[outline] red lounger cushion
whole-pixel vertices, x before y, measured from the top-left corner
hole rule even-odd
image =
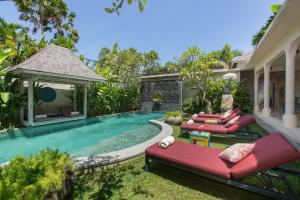
[[[189,167],[194,169],[203,171],[220,176],[227,178],[230,178],[230,169],[233,165],[232,163],[221,160],[218,156],[222,151],[221,149],[202,147],[199,146],[181,142],[176,142],[166,149],[158,148],[156,143],[145,150],[146,154],[155,157],[174,163]]]
[[[223,115],[221,114],[198,114],[198,117],[211,118],[219,118]]]
[[[226,134],[228,131],[226,127],[221,125],[208,124],[204,124],[201,126],[199,126],[198,130],[199,132],[204,131],[210,132],[213,133]]]
[[[224,119],[219,118],[215,119],[217,118],[212,118],[198,117],[195,119],[193,120],[196,122],[201,123],[205,123],[205,120],[216,120],[218,123],[223,124],[227,122],[231,119],[237,116],[242,114],[240,110],[238,109],[234,109],[236,110],[233,110],[232,114],[228,116],[228,117]]]
[[[282,136],[278,133],[274,133],[260,139],[255,142],[255,147],[252,153],[242,160],[233,166],[231,170],[231,174],[233,178],[238,178],[246,176],[251,174],[257,171],[263,170],[275,167],[295,160],[300,158],[300,152],[294,147]]]
[[[189,124],[184,124],[180,126],[181,129],[192,130],[198,130],[200,127],[201,126],[203,125],[195,123],[191,125]]]

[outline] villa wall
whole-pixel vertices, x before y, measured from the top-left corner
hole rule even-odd
[[[254,102],[254,84],[253,86],[254,80],[254,71],[252,70],[247,70],[245,71],[241,71],[240,74],[240,81],[242,81],[246,86],[248,94],[251,96],[251,101]]]

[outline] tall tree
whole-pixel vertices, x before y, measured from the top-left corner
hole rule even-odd
[[[232,49],[231,45],[227,44],[225,44],[221,50],[219,50],[211,52],[212,56],[219,61],[226,63],[228,65],[230,65],[231,62],[234,57],[242,55],[242,51],[237,49]]]
[[[32,32],[35,33],[39,31],[42,35],[46,32],[54,32],[55,36],[65,37],[66,36],[70,38],[75,42],[77,42],[79,38],[78,32],[73,26],[73,21],[76,16],[74,12],[69,12],[68,8],[66,4],[63,0],[25,0],[27,1],[21,0],[14,0],[14,1],[19,12],[21,13],[19,18],[24,21],[32,23],[33,27]]]

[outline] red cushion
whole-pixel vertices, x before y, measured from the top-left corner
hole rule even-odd
[[[231,175],[235,178],[239,178],[253,173],[257,171],[263,170],[281,165],[295,160],[300,158],[300,152],[293,147],[285,138],[278,133],[273,134],[269,135],[260,139],[255,142],[255,147],[252,153],[242,160],[233,166],[231,170]]]
[[[199,124],[195,123],[191,125],[189,124],[183,124],[179,127],[182,129],[193,130],[198,130],[201,125],[202,127],[202,124]]]
[[[209,132],[214,133],[226,134],[228,132],[226,127],[221,125],[207,124],[203,124],[201,127],[200,125],[198,131],[201,132],[201,131],[205,131]]]
[[[193,120],[196,122],[201,123],[205,123],[206,120],[214,120],[218,122],[219,123],[220,123],[220,119],[218,118],[210,118],[202,117],[198,117]]]
[[[239,130],[240,129],[250,125],[251,124],[255,123],[256,121],[254,116],[252,115],[243,115],[245,116],[241,116],[239,120],[235,123],[229,127],[227,129],[228,133],[233,133]]]
[[[230,178],[230,168],[233,164],[229,162],[224,161],[218,157],[222,150],[215,148],[199,147],[201,146],[180,142],[176,142],[166,149],[160,148],[155,144],[146,149],[145,152],[148,155],[160,158],[169,161],[173,163],[179,164],[195,169],[203,171],[210,173],[227,178]]]
[[[205,118],[219,118],[223,115],[219,114],[198,114],[198,117]]]
[[[228,117],[224,119],[220,119],[220,123],[223,124],[227,123],[227,122],[237,116],[241,115],[243,113],[239,110],[234,110],[236,111],[232,112],[232,114],[228,116]]]

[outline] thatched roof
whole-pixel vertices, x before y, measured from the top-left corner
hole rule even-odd
[[[70,50],[66,48],[58,46],[54,44],[50,44],[42,50],[21,63],[6,70],[12,72],[17,72],[31,74],[42,74],[47,76],[58,77],[73,78],[71,79],[90,81],[102,81],[106,79],[97,74],[86,65]]]

